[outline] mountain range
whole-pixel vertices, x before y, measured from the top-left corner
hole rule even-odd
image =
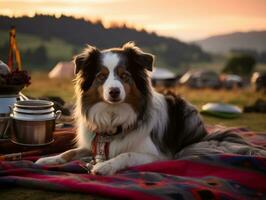
[[[194,41],[193,43],[198,45],[205,51],[212,53],[216,53],[221,54],[226,53],[232,50],[238,49],[247,50],[252,50],[256,51],[260,53],[264,51],[266,51],[266,30],[262,31],[257,31],[241,32],[237,32],[226,34],[212,36],[202,40]]]

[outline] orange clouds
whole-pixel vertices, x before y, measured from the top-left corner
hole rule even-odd
[[[103,19],[105,23],[110,23],[111,21],[126,22],[133,25],[155,31],[161,34],[177,37],[184,40],[194,40],[214,34],[235,31],[247,31],[253,29],[266,29],[266,0],[225,0],[221,1],[207,0],[144,0],[140,1],[130,0],[0,0],[0,13],[8,15],[21,15],[25,14],[33,16],[35,13],[54,14],[58,15],[63,14],[95,19],[99,18]]]

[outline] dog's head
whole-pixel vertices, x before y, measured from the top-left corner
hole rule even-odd
[[[140,48],[136,47],[134,43],[130,42],[125,44],[120,48],[114,48],[101,51],[94,47],[88,46],[80,55],[76,56],[75,61],[76,68],[75,72],[77,76],[76,81],[76,87],[78,94],[81,98],[82,104],[88,109],[92,108],[95,104],[102,103],[110,106],[129,105],[134,111],[138,117],[143,115],[143,110],[146,106],[149,97],[151,92],[150,78],[147,72],[152,71],[154,56],[143,52]]]
[[[152,71],[153,63],[153,56],[142,51],[132,43],[127,43],[121,48],[116,48],[100,51],[94,47],[88,46],[82,54],[78,55],[75,59],[76,68],[74,73],[79,74],[79,78],[82,79],[80,83],[80,88],[84,94],[93,92],[94,98],[90,97],[96,102],[103,101],[110,104],[118,104],[126,101],[139,93],[146,93],[148,79],[146,71]]]

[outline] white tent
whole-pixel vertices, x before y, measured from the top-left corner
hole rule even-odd
[[[73,78],[74,76],[74,69],[75,67],[73,62],[67,62],[63,61],[58,63],[57,64],[51,71],[50,71],[48,75],[50,79],[57,78],[55,79],[64,78]]]
[[[176,78],[176,75],[174,73],[167,69],[163,68],[155,68],[153,72],[152,73],[152,79],[172,79]]]
[[[155,68],[152,73],[151,75],[152,79],[152,84],[155,86],[161,86],[166,87],[175,86],[177,81],[177,78],[176,74],[175,74],[169,70],[164,68]]]

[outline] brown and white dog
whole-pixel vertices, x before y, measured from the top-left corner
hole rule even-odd
[[[131,42],[125,44],[122,48],[114,48],[101,51],[94,47],[89,46],[79,55],[75,58],[76,72],[76,80],[75,84],[76,98],[76,105],[75,114],[77,130],[78,147],[56,156],[43,158],[39,159],[36,163],[41,164],[62,164],[85,156],[92,155],[96,157],[100,155],[103,162],[99,162],[94,165],[91,171],[94,174],[109,175],[127,167],[148,163],[159,160],[169,159],[173,159],[178,152],[183,148],[200,140],[207,134],[199,114],[193,106],[182,99],[173,95],[163,95],[156,92],[152,87],[149,73],[152,72],[154,56],[144,52],[133,43]],[[99,143],[95,142],[96,138]]]

